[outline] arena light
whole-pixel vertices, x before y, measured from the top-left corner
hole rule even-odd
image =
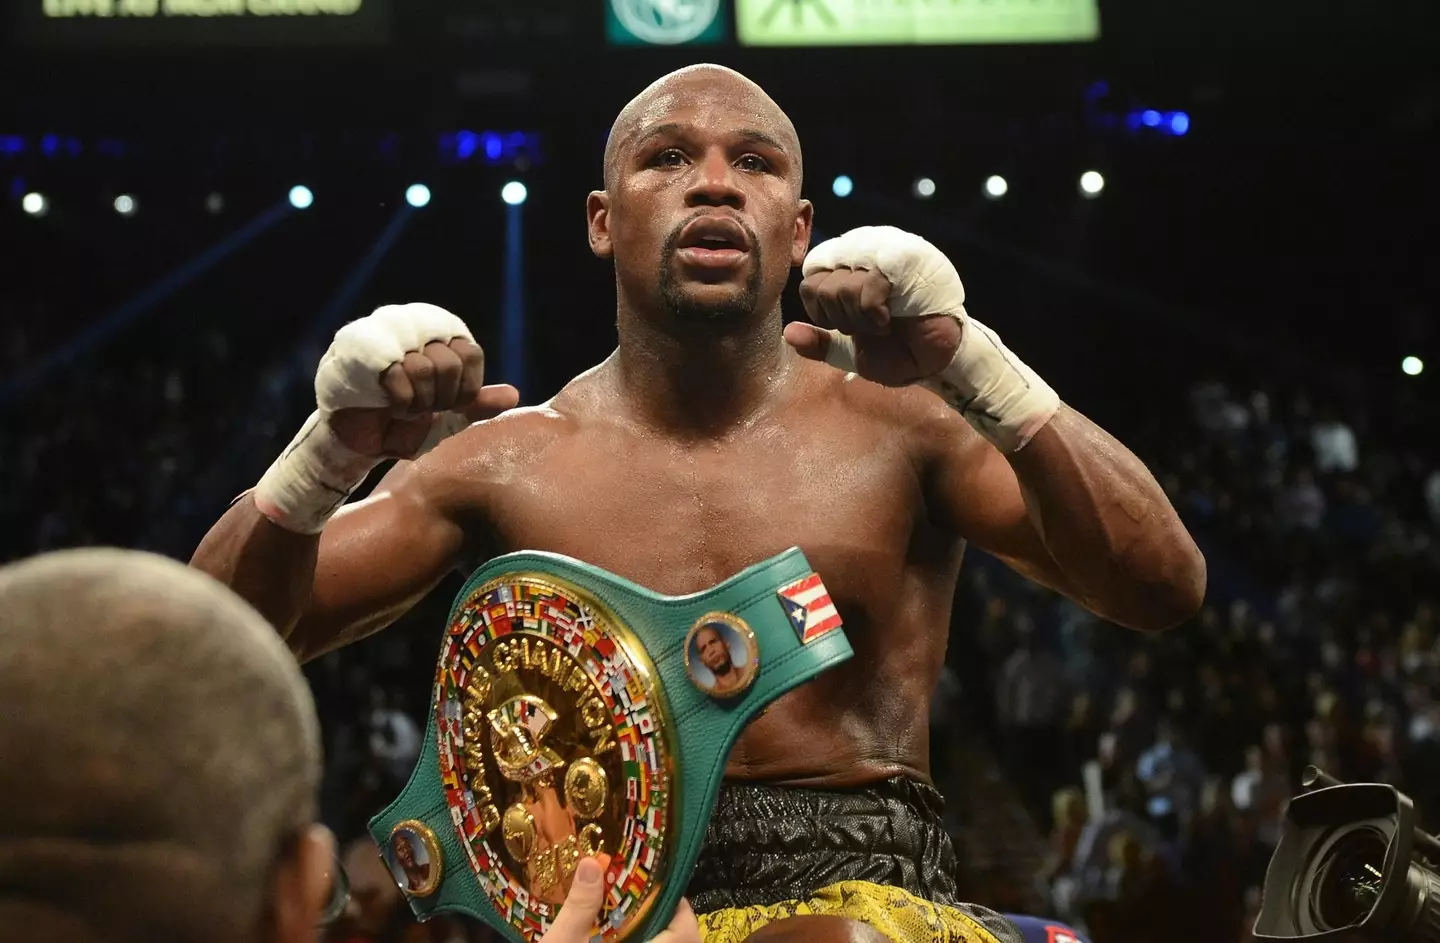
[[[1403,358],[1401,366],[1403,372],[1409,376],[1418,376],[1424,371],[1424,364],[1421,358],[1412,355]]]
[[[1152,109],[1147,109],[1141,113],[1141,122],[1148,127],[1160,127],[1162,120],[1162,116],[1159,111]]]
[[[1189,132],[1190,124],[1190,118],[1186,112],[1178,111],[1169,115],[1169,126],[1171,133],[1177,136],[1182,136]]]
[[[212,215],[217,215],[224,210],[224,198],[219,192],[212,192],[205,198],[205,209]]]
[[[26,213],[33,216],[43,216],[48,212],[49,206],[48,200],[43,194],[36,192],[29,192],[24,195],[21,201],[22,210]]]
[[[1079,182],[1080,190],[1086,197],[1091,198],[1096,197],[1104,190],[1105,182],[1103,175],[1096,171],[1092,170],[1082,174]]]
[[[991,199],[998,199],[1004,196],[1008,191],[1008,182],[1004,177],[997,175],[991,175],[984,181],[984,192],[987,197]]]
[[[122,216],[133,216],[138,210],[138,204],[134,197],[128,194],[121,194],[114,199],[113,204],[115,211]]]
[[[914,182],[913,191],[916,197],[924,199],[933,196],[936,190],[935,182],[931,178],[925,177],[921,177]]]
[[[512,180],[503,185],[501,192],[502,199],[507,205],[516,206],[524,204],[528,196],[528,191],[524,183],[516,180]]]
[[[423,184],[416,183],[408,187],[405,194],[408,204],[413,207],[418,208],[426,206],[430,201],[431,197],[431,193],[428,187]]]
[[[832,192],[836,197],[843,198],[850,196],[853,192],[854,188],[853,180],[847,175],[839,175],[832,181]]]
[[[294,208],[303,210],[308,208],[314,203],[314,197],[312,192],[309,188],[302,185],[298,185],[289,190],[289,201]]]

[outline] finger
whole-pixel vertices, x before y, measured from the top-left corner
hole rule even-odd
[[[700,943],[700,933],[698,921],[687,899],[682,898],[672,919],[665,930],[656,937],[656,943]]]
[[[460,389],[457,395],[457,406],[467,406],[475,400],[484,384],[485,360],[483,349],[477,345],[463,338],[455,338],[448,346],[461,360],[463,365]]]
[[[474,399],[462,412],[472,423],[489,419],[517,406],[519,401],[519,391],[514,387],[507,384],[498,384],[483,387],[479,390]]]
[[[414,397],[411,403],[411,414],[432,410],[435,391],[435,368],[429,359],[419,352],[411,352],[406,354],[401,363],[414,391]]]
[[[889,334],[891,316],[888,305],[888,300],[891,290],[891,282],[880,272],[869,272],[861,284],[860,307],[862,312],[882,333]]]
[[[392,415],[399,416],[409,415],[414,397],[414,389],[401,363],[391,365],[381,376],[381,382],[387,397]]]
[[[572,883],[564,903],[551,926],[540,939],[540,943],[585,943],[589,940],[603,902],[604,890],[603,870],[596,859],[587,857],[580,861],[574,873]]]
[[[811,321],[823,327],[830,327],[827,317],[819,302],[819,286],[822,280],[828,276],[829,272],[823,272],[808,277],[803,280],[800,287],[800,296],[807,315]]]
[[[839,291],[843,286],[848,273],[838,271],[829,273],[819,287],[817,293],[817,300],[825,314],[830,326],[846,334],[855,334],[856,327],[839,296]]]
[[[451,409],[456,405],[463,371],[463,361],[446,343],[432,342],[424,347],[423,354],[434,366],[434,401],[431,407],[436,411],[443,411]]]
[[[794,322],[785,326],[783,333],[784,340],[802,356],[809,360],[824,361],[830,342],[830,335],[828,331],[800,322]]]
[[[849,277],[837,281],[833,293],[836,303],[844,313],[846,319],[852,328],[851,333],[872,333],[874,325],[870,318],[861,309],[861,295],[866,276],[861,273],[851,273]]]

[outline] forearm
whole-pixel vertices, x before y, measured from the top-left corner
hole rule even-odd
[[[1137,457],[1102,429],[1072,409],[1063,406],[1023,449],[1008,456],[1019,483],[1031,522],[1077,599],[1105,618],[1134,629],[1157,630],[1172,627],[1197,612],[1206,590],[1205,561],[1156,480]]]
[[[258,510],[253,494],[246,494],[211,528],[193,555],[190,564],[228,586],[253,606],[274,625],[283,637],[288,639],[308,607],[313,589],[320,537],[292,532],[275,524]]]

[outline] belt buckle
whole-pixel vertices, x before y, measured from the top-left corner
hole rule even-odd
[[[634,632],[591,593],[549,574],[523,571],[504,574],[471,591],[449,622],[438,665],[434,705],[444,797],[469,864],[491,904],[510,925],[528,937],[552,920],[568,891],[576,867],[582,856],[599,856],[605,867],[607,890],[600,926],[606,940],[620,939],[648,913],[665,874],[668,815],[674,805],[674,734],[658,673]]]

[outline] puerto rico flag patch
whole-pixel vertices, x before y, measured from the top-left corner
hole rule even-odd
[[[1047,943],[1080,943],[1076,935],[1075,937],[1074,931],[1067,927],[1051,926],[1046,927],[1048,939]]]
[[[841,627],[842,623],[834,604],[819,575],[813,574],[788,584],[777,590],[777,596],[790,622],[802,644],[808,644],[831,630]]]

